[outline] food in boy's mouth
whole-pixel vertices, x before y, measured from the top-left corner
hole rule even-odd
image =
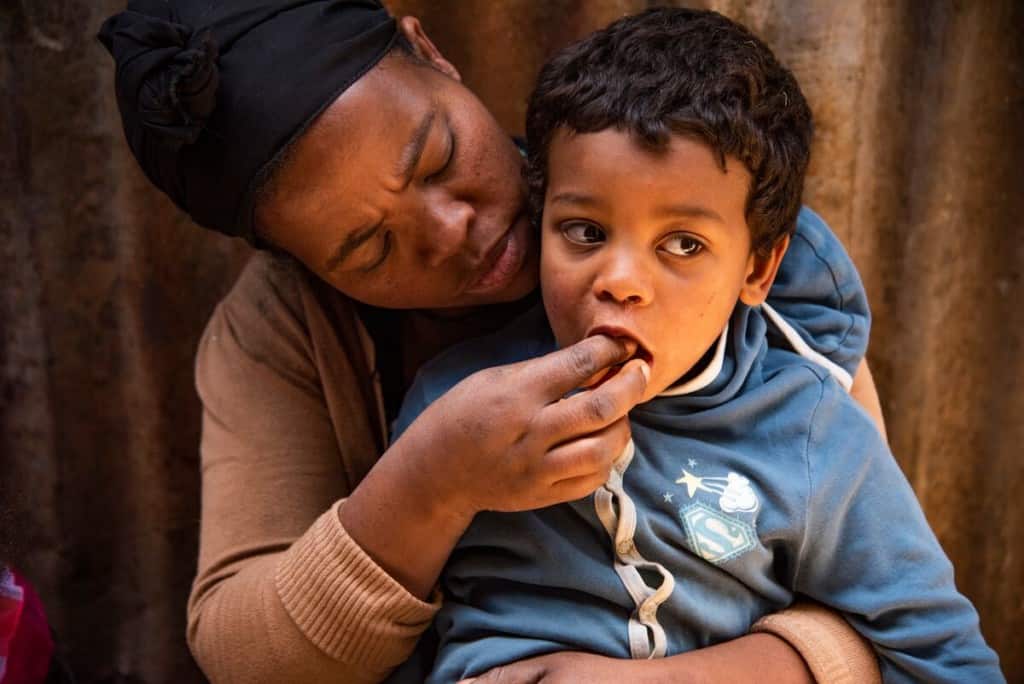
[[[639,359],[647,363],[648,367],[653,366],[653,355],[634,334],[623,328],[611,326],[597,326],[587,332],[584,338],[599,334],[619,339],[626,344],[627,350],[632,349],[631,353],[627,359],[597,373],[581,385],[582,389],[595,389],[613,377],[628,363],[634,359]]]

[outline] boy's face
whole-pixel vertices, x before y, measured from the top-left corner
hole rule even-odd
[[[751,176],[743,164],[728,156],[724,173],[710,148],[698,141],[674,135],[665,151],[653,151],[637,143],[631,135],[612,129],[586,134],[573,134],[560,129],[550,146],[542,231],[541,280],[545,308],[559,346],[565,346],[598,332],[632,338],[639,344],[638,355],[648,358],[652,371],[644,401],[665,390],[692,369],[720,335],[738,299],[752,306],[762,303],[787,245],[781,242],[766,259],[754,256],[744,210]]]

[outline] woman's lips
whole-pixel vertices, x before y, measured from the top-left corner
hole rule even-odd
[[[518,219],[500,240],[487,260],[488,265],[478,279],[474,281],[467,291],[474,294],[499,290],[512,281],[522,268],[528,247],[527,233],[528,223],[523,214]]]

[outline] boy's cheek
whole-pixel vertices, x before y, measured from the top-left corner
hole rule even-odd
[[[559,347],[573,344],[581,339],[585,329],[580,323],[584,319],[590,290],[587,272],[582,266],[566,256],[564,242],[557,230],[545,226],[542,230],[540,268],[540,281],[542,297],[547,317]]]
[[[561,315],[563,294],[557,264],[557,259],[554,253],[556,251],[550,243],[549,232],[545,227],[542,231],[539,276],[542,298],[549,322],[554,326]]]
[[[547,317],[560,348],[577,340],[570,339],[572,327],[571,321],[567,319],[572,309],[559,289],[550,284],[550,279],[546,285],[542,278],[542,296]]]

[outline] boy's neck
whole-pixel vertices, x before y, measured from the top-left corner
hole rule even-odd
[[[697,362],[687,372],[668,387],[666,391],[690,381],[702,373],[714,359],[716,348],[719,342],[717,337]]]

